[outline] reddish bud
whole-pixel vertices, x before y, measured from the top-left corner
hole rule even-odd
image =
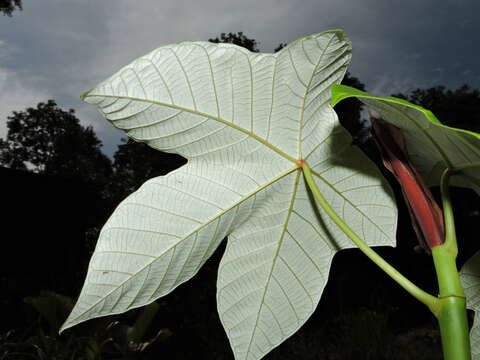
[[[384,165],[389,171],[393,173],[397,180],[400,184],[404,197],[409,209],[411,219],[420,244],[424,248],[428,251],[435,246],[442,245],[444,241],[444,230],[443,213],[434,199],[429,189],[425,184],[421,176],[409,160],[404,137],[400,129],[382,120],[371,117],[374,133],[375,140],[381,152]]]

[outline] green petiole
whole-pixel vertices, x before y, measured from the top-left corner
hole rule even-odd
[[[333,209],[323,196],[317,186],[313,178],[311,170],[308,165],[304,161],[300,163],[306,181],[312,193],[320,207],[325,211],[330,218],[352,241],[361,251],[394,280],[409,293],[425,305],[436,315],[440,309],[440,304],[439,299],[429,294],[421,289],[400,273],[392,266],[387,262],[357,235]]]

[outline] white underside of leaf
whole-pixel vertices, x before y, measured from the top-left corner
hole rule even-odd
[[[396,222],[395,205],[389,189],[371,163],[351,145],[351,138],[339,124],[335,113],[329,104],[331,84],[340,82],[350,58],[350,44],[338,30],[302,38],[275,54],[256,54],[232,45],[190,42],[164,46],[135,61],[87,93],[84,100],[95,105],[110,122],[133,138],[158,149],[181,154],[189,160],[187,165],[165,176],[150,180],[120,204],[103,228],[79,299],[63,329],[91,318],[118,313],[146,304],[169,292],[193,276],[214,251],[225,236],[230,236],[218,275],[218,310],[237,359],[258,359],[295,332],[315,310],[327,280],[330,264],[335,251],[353,246],[309,196],[301,171],[295,160],[304,159],[309,163],[324,196],[349,225],[371,245],[394,245]]]
[[[69,327],[93,317],[123,312],[129,309],[145,305],[162,296],[193,276],[216,249],[223,238],[234,229],[242,224],[251,213],[259,199],[265,200],[271,197],[272,189],[270,185],[295,170],[292,166],[273,176],[271,181],[262,184],[258,183],[248,175],[233,169],[211,166],[206,167],[204,162],[193,162],[165,176],[152,179],[121,203],[104,226],[90,264],[87,278],[78,303],[67,321]]]
[[[353,247],[343,234],[320,209],[316,209],[307,192],[302,173],[295,172],[276,184],[276,202],[267,207],[262,207],[258,213],[251,216],[240,229],[235,230],[229,237],[227,249],[219,267],[217,299],[219,314],[237,358],[242,359],[258,359],[298,330],[315,310],[327,281],[330,265],[335,252],[343,248]],[[392,204],[386,205],[381,197],[371,198],[367,192],[362,200],[358,195],[349,196],[350,189],[345,192],[323,183],[320,187],[338,210],[343,210],[347,220],[357,233],[364,235],[369,243],[377,245],[392,245],[389,235],[396,225],[390,220],[395,211]],[[371,218],[365,216],[366,208],[381,206]],[[355,178],[354,173],[344,174],[343,180]],[[380,200],[378,204],[372,204],[376,199]]]
[[[472,355],[473,360],[480,360],[480,280],[480,252],[477,252],[473,257],[469,259],[460,272],[460,276],[467,300],[467,308],[475,311],[474,322],[472,326],[470,335]]]

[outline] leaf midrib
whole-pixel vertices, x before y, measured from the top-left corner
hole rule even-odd
[[[290,205],[288,211],[287,216],[285,220],[281,237],[278,242],[277,248],[275,253],[266,284],[265,285],[261,300],[259,309],[256,316],[256,319],[250,339],[247,350],[247,354],[249,354],[251,350],[251,346],[258,326],[258,322],[260,318],[260,314],[263,306],[268,287],[273,276],[273,272],[277,261],[280,255],[279,254],[281,247],[282,247],[284,238],[287,231],[288,224],[292,213],[294,204],[296,199],[296,195],[298,190],[299,182],[301,172],[299,168],[294,184],[294,188],[290,202]],[[284,330],[280,327],[281,331]]]
[[[143,271],[169,251],[176,248],[178,244],[207,226],[211,223],[227,213],[234,208],[243,202],[274,183],[295,171],[300,171],[300,169],[296,166],[283,172],[264,184],[255,188],[255,190],[245,195],[236,201],[231,205],[195,229],[181,237],[175,244],[164,251],[149,262],[131,276],[118,285],[111,291],[89,307],[89,308],[70,320],[69,318],[69,326],[65,328],[62,328],[62,331],[75,325],[78,323],[78,319],[108,297],[111,294]],[[112,312],[111,315],[123,313],[124,311]],[[169,290],[172,291],[180,284],[178,284]],[[134,307],[139,307],[146,304],[142,304]],[[104,229],[108,231],[108,228]]]
[[[322,51],[321,55],[319,57],[317,62],[314,66],[308,83],[306,87],[302,103],[301,110],[299,125],[298,143],[298,147],[297,151],[301,159],[303,157],[302,150],[301,142],[302,137],[304,122],[305,104],[306,106],[307,95],[310,90],[311,84],[317,69],[320,63],[323,59],[328,48],[329,48],[332,41],[335,37],[335,33],[329,40],[327,44]],[[303,46],[303,41],[302,43],[302,48],[308,60],[311,62]],[[292,57],[289,50],[290,58]],[[293,60],[292,63],[293,65]]]
[[[208,118],[212,120],[217,121],[226,125],[232,128],[248,135],[262,144],[275,152],[284,158],[294,163],[298,160],[291,156],[272,144],[254,133],[220,117],[211,115],[197,110],[193,110],[185,107],[180,106],[159,101],[135,97],[129,96],[99,94],[95,94],[87,93],[84,98],[93,97],[99,97],[119,99],[123,99],[142,102],[149,103],[174,109],[193,114],[202,117]]]
[[[392,104],[404,106],[408,105],[393,101],[389,99],[383,100],[377,97],[372,97],[370,98],[379,101],[384,101],[387,107],[398,112],[412,123],[425,135],[437,151],[445,163],[448,168],[454,170],[458,167],[462,167],[466,164],[470,164],[474,167],[478,166],[475,161],[454,165],[453,163],[447,155],[437,143],[434,137],[425,129],[412,117],[406,114]],[[428,110],[414,106],[408,106],[409,107],[418,111],[429,120],[429,126],[438,126],[443,129],[452,130],[444,136],[453,143],[451,137],[455,137],[471,150],[476,155],[477,149],[465,140],[463,136],[464,132],[457,132],[462,129],[456,129],[448,127],[441,123],[437,123],[432,120],[432,116],[430,115]],[[467,156],[463,155],[465,159],[469,160]],[[465,174],[461,175],[465,177],[469,177]],[[468,132],[467,135],[471,135]]]
[[[415,119],[399,109],[395,106],[392,105],[392,103],[396,105],[406,106],[405,104],[401,104],[390,100],[385,100],[374,96],[370,97],[365,96],[364,98],[368,99],[372,99],[376,101],[379,101],[384,104],[387,108],[396,112],[402,117],[406,119],[409,122],[415,125],[420,132],[426,137],[437,151],[441,158],[449,168],[453,167],[452,163],[447,155],[441,148],[427,130],[422,127]]]

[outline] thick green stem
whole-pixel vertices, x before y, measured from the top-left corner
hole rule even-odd
[[[305,179],[313,195],[320,206],[337,226],[345,233],[359,249],[377,265],[394,280],[408,292],[428,307],[435,314],[437,314],[439,309],[439,299],[425,292],[406,278],[387,262],[382,258],[351,229],[344,221],[333,209],[323,196],[317,186],[313,178],[309,166],[303,161],[301,165]]]
[[[439,285],[439,293],[440,307],[439,311],[436,315],[439,322],[442,341],[442,346],[445,360],[470,360],[470,354],[469,332],[466,309],[466,299],[460,281],[455,261],[456,255],[448,251],[446,244],[433,248],[432,252]]]
[[[441,188],[440,186],[442,201],[443,213],[444,217],[445,231],[445,240],[444,245],[446,249],[456,257],[458,253],[458,247],[457,245],[454,218],[450,195],[449,182],[450,177],[453,173],[452,171],[447,169],[442,175],[441,180]]]
[[[440,306],[439,311],[436,315],[439,322],[441,334],[443,351],[445,360],[469,360],[471,357],[470,353],[469,332],[467,317],[465,295],[460,280],[456,264],[456,259],[458,250],[457,245],[453,212],[451,205],[448,183],[452,171],[446,170],[442,176],[441,183],[441,189],[446,238],[444,244],[433,248],[432,253],[439,286],[439,294]]]

